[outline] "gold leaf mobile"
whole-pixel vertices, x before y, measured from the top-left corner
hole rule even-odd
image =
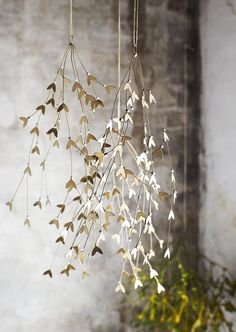
[[[68,153],[70,168],[70,176],[65,179],[65,195],[63,200],[57,204],[58,212],[48,223],[57,230],[56,244],[66,246],[66,265],[60,272],[67,276],[80,265],[83,277],[89,276],[88,267],[91,257],[103,254],[103,248],[101,244],[109,234],[118,245],[117,252],[121,257],[121,271],[116,290],[125,293],[123,278],[132,275],[134,282],[134,288],[142,287],[140,272],[148,266],[150,278],[156,280],[158,293],[165,291],[158,279],[158,272],[154,269],[152,261],[156,253],[156,240],[160,251],[164,249],[163,257],[170,259],[171,224],[175,218],[174,207],[177,194],[175,186],[175,177],[169,145],[170,139],[167,130],[163,127],[155,138],[151,129],[151,111],[159,113],[157,101],[152,92],[146,89],[138,53],[138,30],[139,0],[134,0],[133,53],[127,70],[122,80],[120,80],[120,46],[119,53],[118,89],[109,121],[104,113],[105,128],[100,138],[92,134],[93,117],[96,112],[103,112],[105,104],[98,96],[98,90],[102,89],[109,94],[115,87],[101,83],[94,75],[87,71],[73,42],[72,15],[72,0],[70,0],[70,36],[60,66],[54,79],[47,87],[48,93],[46,100],[30,115],[19,117],[24,127],[28,126],[31,120],[37,118],[30,132],[32,138],[26,165],[14,195],[7,204],[12,211],[15,198],[24,181],[26,181],[26,215],[25,224],[30,226],[28,183],[33,174],[30,157],[34,154],[41,156],[40,145],[41,130],[40,121],[51,108],[55,115],[54,123],[49,127],[46,134],[49,139],[49,146],[40,164],[41,170],[41,182],[39,198],[33,203],[33,207],[42,209],[43,182],[46,196],[46,205],[50,203],[47,186],[47,165],[51,150],[63,144]],[[136,151],[132,142],[132,129],[135,112],[141,112],[143,123],[143,138],[142,151]],[[168,204],[168,232],[166,244],[158,234],[158,225],[156,219],[159,209],[159,204],[164,201]],[[70,118],[71,108],[67,86],[70,86],[70,91],[77,102],[81,111],[77,136],[72,135]],[[164,189],[159,183],[158,167],[163,159],[167,160],[169,168],[169,186]],[[81,178],[74,174],[73,152],[79,153],[84,165],[84,172]],[[67,132],[67,141],[60,142],[63,121]],[[119,229],[111,234],[110,225],[112,220],[117,220]],[[52,265],[43,273],[52,278],[53,257]],[[120,0],[119,1],[119,46],[120,44]],[[68,76],[68,64],[70,64],[72,77]],[[126,155],[132,156],[132,161],[127,161]],[[159,115],[159,121],[161,126],[161,119]],[[66,212],[66,218],[62,218]],[[115,114],[117,104],[117,114]]]

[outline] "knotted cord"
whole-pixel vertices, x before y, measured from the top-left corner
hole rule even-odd
[[[121,95],[120,89],[121,81],[121,7],[120,0],[118,0],[118,90],[119,88],[118,93],[117,99],[118,97],[118,110],[117,115],[119,120],[120,119],[121,113],[120,94]],[[118,121],[118,130],[120,133],[120,121]]]
[[[70,0],[70,27],[69,38],[69,42],[72,43],[73,39],[73,0]]]
[[[134,0],[134,4],[133,21],[133,41],[134,53],[138,52],[137,51],[138,41],[138,30],[139,24],[138,20],[139,16],[139,0]]]

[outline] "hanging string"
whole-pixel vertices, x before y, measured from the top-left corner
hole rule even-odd
[[[134,5],[133,22],[133,42],[134,52],[137,53],[138,39],[138,27],[139,21],[138,23],[139,13],[139,0],[134,0]]]
[[[121,81],[121,5],[120,0],[118,0],[118,107],[117,116],[119,120],[121,116],[121,106],[120,99],[121,93],[120,89]],[[118,120],[118,131],[120,132],[121,123]]]
[[[185,43],[184,48],[184,172],[183,201],[183,223],[184,229],[186,232],[187,226],[187,201],[188,189],[187,185],[188,169],[188,151],[187,138],[188,132],[187,134],[188,126],[188,99],[187,80],[188,80],[187,73],[188,68],[187,67],[187,46]]]
[[[72,43],[73,39],[73,2],[74,1],[70,0],[70,31],[69,38],[69,42]]]

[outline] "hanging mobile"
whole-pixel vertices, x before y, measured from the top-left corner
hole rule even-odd
[[[174,206],[177,194],[175,186],[175,178],[169,146],[169,137],[166,128],[162,127],[158,136],[154,138],[151,129],[151,111],[157,112],[159,119],[159,123],[161,127],[161,120],[156,99],[150,90],[146,89],[143,77],[141,65],[138,54],[139,0],[134,0],[133,31],[133,55],[130,60],[130,64],[120,84],[109,126],[117,136],[116,152],[113,156],[112,176],[113,180],[113,204],[119,212],[117,220],[120,224],[120,230],[111,237],[118,243],[118,252],[122,258],[122,270],[116,291],[126,292],[123,282],[124,276],[132,276],[134,281],[134,288],[143,287],[139,276],[144,267],[148,266],[150,278],[156,280],[158,294],[165,290],[158,280],[158,272],[152,267],[152,259],[155,255],[155,249],[154,240],[158,242],[160,250],[165,248],[164,257],[170,259],[170,251],[171,225],[175,218],[174,211]],[[143,121],[143,151],[138,153],[132,144],[132,139],[127,135],[132,129],[134,112],[141,112]],[[169,225],[166,245],[158,234],[158,229],[160,217],[157,218],[159,204],[165,200],[169,206],[167,218]],[[169,166],[169,187],[165,190],[160,186],[158,176],[158,167],[163,159],[167,159]],[[119,46],[120,44],[120,0],[119,1]],[[130,159],[128,165],[126,155],[131,155],[133,159],[133,167]],[[117,118],[114,114],[116,100],[118,104]],[[125,103],[122,115],[120,97]],[[120,79],[120,59],[119,62],[119,72],[118,76]]]
[[[81,267],[83,278],[89,275],[87,268],[91,257],[103,253],[100,243],[106,240],[106,234],[110,227],[110,220],[115,217],[120,226],[119,231],[112,234],[112,238],[116,241],[119,247],[117,251],[122,257],[122,269],[116,291],[125,292],[123,277],[131,274],[134,278],[134,288],[141,287],[142,283],[139,275],[145,265],[149,267],[150,278],[156,279],[158,294],[165,289],[158,281],[158,273],[152,266],[151,260],[155,253],[153,241],[157,239],[161,251],[164,247],[164,241],[159,237],[155,220],[160,201],[168,201],[169,207],[168,222],[169,220],[168,234],[164,257],[170,258],[170,247],[171,225],[175,217],[174,212],[174,204],[176,199],[175,178],[169,146],[169,139],[166,128],[163,127],[158,138],[154,138],[151,131],[150,114],[152,107],[158,113],[157,103],[153,93],[145,88],[141,65],[138,55],[138,18],[139,0],[134,0],[133,51],[129,66],[122,80],[120,80],[120,0],[119,1],[119,16],[118,89],[115,99],[110,119],[104,114],[105,128],[101,136],[97,139],[91,132],[92,121],[89,120],[99,108],[104,109],[104,104],[97,94],[97,88],[102,87],[109,94],[114,87],[109,85],[105,85],[87,71],[80,58],[73,42],[72,13],[72,0],[70,0],[70,37],[60,67],[53,82],[47,87],[48,95],[44,103],[38,106],[30,116],[20,118],[25,128],[30,119],[36,116],[36,123],[31,130],[32,138],[27,163],[18,186],[12,198],[7,204],[11,211],[16,195],[25,180],[26,184],[26,215],[25,224],[30,226],[28,189],[29,179],[32,175],[31,164],[31,155],[36,154],[40,155],[39,140],[41,132],[39,125],[42,117],[47,113],[49,107],[55,111],[55,122],[47,131],[50,141],[49,147],[41,163],[41,182],[39,198],[33,205],[42,209],[43,182],[46,193],[46,205],[50,203],[47,188],[46,168],[51,149],[55,147],[59,148],[59,142],[61,131],[60,123],[64,120],[67,130],[67,141],[63,143],[68,151],[70,167],[70,175],[65,182],[65,196],[63,201],[57,205],[59,213],[48,223],[60,231],[55,243],[66,246],[66,266],[61,270],[61,274],[69,275],[71,271],[76,269],[74,262],[78,263]],[[143,122],[143,151],[139,154],[132,144],[132,138],[128,135],[133,125],[134,112],[142,112]],[[69,115],[71,111],[67,90],[69,85],[79,104],[81,112],[77,137],[72,137]],[[168,190],[163,190],[159,184],[155,173],[157,166],[154,161],[156,157],[160,160],[166,158],[169,164],[170,172],[170,185]],[[78,179],[73,172],[73,155],[72,150],[80,154],[84,164],[85,174]],[[128,168],[123,154],[128,152],[133,158],[133,164],[129,162]],[[73,79],[66,77],[68,61],[71,64]],[[52,268],[54,261],[55,255],[51,265],[44,273],[52,278]],[[125,109],[121,115],[121,97],[125,102]],[[109,181],[113,184],[113,188],[108,188]],[[116,103],[118,103],[118,111],[115,115]],[[81,68],[86,81],[82,80]],[[67,214],[63,221],[65,210]]]
[[[70,174],[65,181],[65,195],[63,201],[57,204],[58,212],[48,223],[59,231],[56,243],[65,244],[68,233],[72,233],[73,240],[67,252],[68,265],[60,272],[69,275],[70,270],[76,269],[68,262],[75,257],[83,265],[87,257],[103,252],[98,246],[99,239],[104,239],[102,229],[106,228],[100,218],[100,214],[105,215],[106,225],[111,213],[102,208],[98,198],[98,188],[102,186],[106,173],[102,169],[106,151],[111,146],[107,143],[100,143],[91,131],[91,120],[98,109],[103,113],[104,103],[98,96],[98,90],[104,89],[109,95],[115,87],[101,83],[96,77],[87,71],[79,55],[73,40],[72,0],[70,0],[70,30],[69,39],[59,68],[54,79],[47,87],[48,93],[45,102],[38,106],[34,112],[28,116],[20,116],[24,128],[36,117],[35,123],[29,133],[32,137],[26,165],[16,190],[11,199],[6,203],[12,211],[17,194],[25,181],[26,187],[26,215],[24,224],[30,226],[29,182],[33,172],[31,161],[33,155],[41,156],[40,140],[43,135],[48,136],[49,146],[40,163],[41,171],[41,182],[38,199],[33,204],[34,208],[42,209],[44,204],[43,198],[45,194],[45,205],[51,204],[48,192],[47,167],[52,149],[64,146],[68,152]],[[78,123],[77,134],[73,138],[70,119],[72,98],[78,103],[78,107],[81,113]],[[74,174],[73,156],[77,151],[83,160],[85,174],[78,179],[78,174]],[[55,121],[48,129],[44,134],[40,127],[41,119],[47,116],[47,112],[55,112]],[[51,268],[44,273],[52,277]],[[66,211],[67,215],[63,225],[63,217]],[[64,123],[66,133],[61,132]],[[67,136],[67,140],[63,142],[63,136]],[[86,276],[85,268],[83,267],[84,275]],[[58,199],[56,194],[53,200]]]

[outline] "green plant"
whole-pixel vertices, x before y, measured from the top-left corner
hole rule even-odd
[[[228,317],[229,313],[236,313],[236,308],[233,303],[233,299],[236,293],[236,280],[232,278],[227,269],[209,259],[203,255],[199,255],[200,264],[204,264],[205,272],[200,275],[191,268],[186,254],[188,253],[185,243],[181,243],[178,247],[170,260],[159,265],[160,274],[159,277],[160,282],[165,286],[166,291],[160,294],[156,291],[155,283],[149,281],[144,273],[141,278],[144,287],[140,289],[136,294],[132,294],[125,300],[131,312],[131,321],[134,326],[140,327],[141,331],[170,332],[203,332],[207,331],[212,332],[225,331],[234,332],[232,323]]]

